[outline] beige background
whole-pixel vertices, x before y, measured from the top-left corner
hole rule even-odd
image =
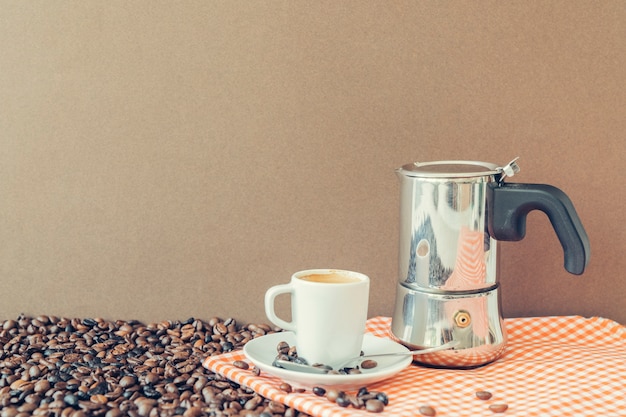
[[[0,1],[0,318],[12,318],[21,313],[145,320],[234,317],[243,322],[265,322],[262,299],[266,287],[287,281],[293,271],[314,267],[348,268],[367,273],[373,279],[369,316],[392,314],[397,272],[398,185],[393,169],[414,160],[475,159],[503,164],[519,155],[522,172],[511,181],[550,183],[564,190],[572,199],[591,239],[592,255],[587,272],[579,278],[564,272],[562,250],[544,214],[530,215],[527,236],[522,242],[502,244],[501,278],[505,316],[568,314],[600,315],[626,323],[624,140],[626,129],[626,3],[622,1],[399,2],[373,1],[190,1],[186,2],[122,1]]]

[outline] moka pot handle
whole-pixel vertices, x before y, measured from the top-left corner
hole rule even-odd
[[[529,212],[533,210],[543,211],[548,217],[555,231],[564,251],[564,266],[567,271],[578,276],[583,273],[588,263],[590,255],[590,245],[587,235],[572,203],[568,196],[562,191],[554,186],[541,184],[507,183],[490,183],[488,190],[488,212],[489,219],[488,224],[489,232],[496,240],[511,241],[518,241],[524,238],[526,230],[526,219]]]

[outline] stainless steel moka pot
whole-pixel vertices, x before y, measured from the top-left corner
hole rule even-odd
[[[415,356],[417,362],[435,367],[468,368],[480,366],[494,361],[504,352],[507,337],[502,320],[499,297],[497,240],[520,241],[525,235],[526,215],[533,210],[541,210],[547,214],[564,250],[565,269],[573,274],[582,274],[588,262],[590,251],[586,233],[569,198],[559,189],[549,185],[510,183],[503,181],[519,171],[517,159],[503,167],[490,163],[471,161],[443,161],[406,164],[397,170],[401,188],[400,211],[399,273],[394,313],[390,329],[397,340],[412,349],[437,347],[450,342],[457,343],[453,349]]]

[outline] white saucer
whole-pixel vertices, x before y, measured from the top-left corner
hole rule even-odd
[[[392,377],[410,365],[413,359],[412,355],[400,356],[380,357],[375,359],[378,364],[375,368],[361,370],[362,374],[342,375],[317,374],[296,371],[279,368],[272,365],[277,353],[277,344],[283,340],[291,346],[295,345],[295,333],[285,332],[274,333],[254,339],[244,345],[244,355],[261,371],[280,378],[295,387],[310,388],[315,386],[330,387],[347,390],[359,389],[364,386]],[[389,339],[376,337],[365,333],[362,349],[365,355],[384,353],[408,352],[407,348]]]

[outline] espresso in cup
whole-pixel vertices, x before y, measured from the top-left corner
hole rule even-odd
[[[322,283],[349,283],[360,282],[359,278],[336,272],[331,272],[327,273],[319,273],[307,275],[299,276],[298,278],[305,281],[315,282]]]
[[[270,321],[285,330],[295,332],[297,355],[310,363],[323,363],[331,366],[340,364],[349,359],[358,356],[362,348],[362,343],[368,309],[369,289],[369,279],[366,275],[351,271],[330,269],[303,270],[293,274],[289,283],[272,287],[265,293],[265,310]],[[291,298],[292,321],[288,322],[278,317],[274,310],[274,299],[281,294],[289,294]]]

